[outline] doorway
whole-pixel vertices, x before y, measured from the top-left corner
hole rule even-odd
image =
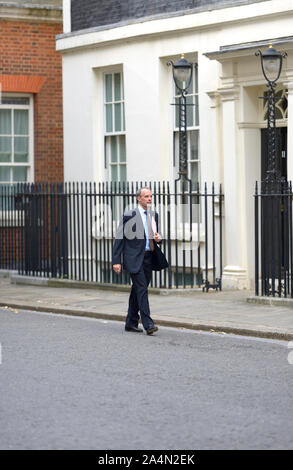
[[[275,295],[276,285],[280,296],[283,289],[286,291],[289,264],[289,202],[287,195],[287,127],[280,127],[276,129],[276,161],[277,183],[267,183],[269,182],[262,183],[261,214],[262,259],[262,278],[264,295]],[[261,179],[264,182],[267,175],[268,165],[268,133],[267,129],[262,129],[261,134]]]
[[[278,176],[283,178],[287,181],[287,127],[277,127],[276,130],[276,148],[277,152],[276,159],[276,168]],[[268,166],[268,138],[267,136],[268,132],[267,128],[261,130],[261,180],[264,180]]]

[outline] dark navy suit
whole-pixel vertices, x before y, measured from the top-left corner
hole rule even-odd
[[[139,319],[139,310],[143,327],[147,330],[154,327],[154,323],[150,315],[148,296],[148,286],[151,280],[153,265],[153,252],[146,250],[146,239],[144,225],[138,208],[125,213],[119,226],[114,244],[113,251],[112,264],[123,264],[123,268],[130,273],[132,281],[132,286],[130,294],[128,312],[126,320],[126,326],[137,327]],[[155,218],[156,228],[158,233],[158,214],[151,211],[151,216]],[[123,257],[123,262],[120,261]]]

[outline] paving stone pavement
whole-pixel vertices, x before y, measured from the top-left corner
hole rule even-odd
[[[175,292],[168,295],[149,294],[149,298],[152,317],[157,325],[161,325],[220,332],[288,340],[293,340],[293,305],[292,301],[267,304],[254,302],[254,293],[250,291],[234,291],[230,290],[204,292],[197,290],[193,292]],[[70,281],[65,284],[61,282],[59,287],[35,284],[38,280],[15,275],[10,277],[0,277],[0,305],[8,308],[34,310],[82,316],[119,320],[124,322],[126,314],[129,295],[127,291],[121,291],[116,288],[104,290],[99,288],[85,288],[71,287]],[[72,283],[75,287],[78,283]]]

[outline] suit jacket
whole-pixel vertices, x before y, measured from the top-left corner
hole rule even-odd
[[[118,228],[116,237],[113,248],[112,264],[123,264],[123,268],[130,273],[137,273],[141,267],[144,259],[146,240],[144,225],[138,208],[125,212]],[[167,266],[159,267],[161,263],[157,261],[162,256],[164,257],[155,241],[155,252],[153,252],[153,270],[162,269]],[[157,231],[158,233],[158,213],[150,211],[150,214],[155,220]],[[161,252],[158,258],[155,253],[158,249]],[[123,263],[120,261],[123,256]]]

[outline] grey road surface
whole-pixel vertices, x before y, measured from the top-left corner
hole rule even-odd
[[[285,342],[173,329],[161,327],[157,335],[152,336],[124,332],[123,323],[50,314],[0,309],[0,412],[1,416],[0,449],[175,449],[293,449],[293,366],[288,363],[289,344]]]

